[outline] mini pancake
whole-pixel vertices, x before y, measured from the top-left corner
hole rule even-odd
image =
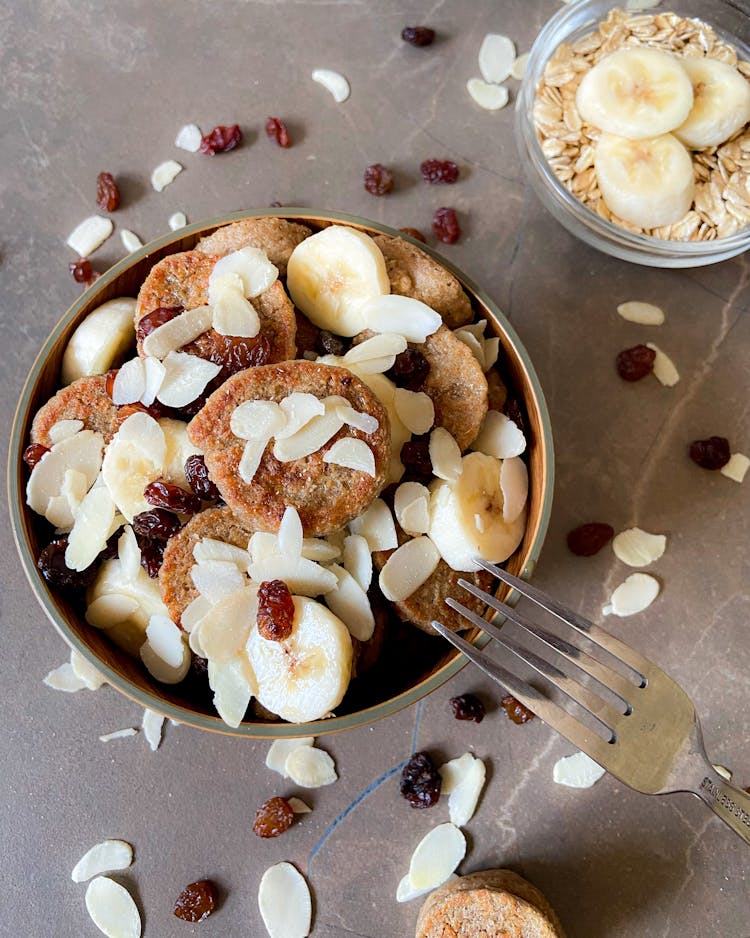
[[[30,437],[32,442],[51,447],[52,443],[49,437],[49,429],[60,420],[81,420],[84,424],[83,428],[102,433],[105,443],[109,443],[119,427],[118,410],[106,391],[106,375],[84,376],[58,391],[37,413],[33,421]]]
[[[252,368],[233,376],[214,392],[188,426],[189,439],[203,452],[207,467],[222,496],[238,517],[256,529],[277,532],[286,507],[291,505],[298,511],[306,536],[318,536],[337,530],[365,510],[384,486],[390,458],[390,428],[386,411],[366,385],[346,369],[302,360]],[[309,456],[283,463],[273,456],[273,439],[266,448],[252,482],[247,484],[239,477],[238,468],[246,442],[231,434],[230,421],[234,408],[248,400],[267,400],[279,402],[294,391],[310,393],[321,399],[331,395],[343,396],[358,412],[370,414],[379,421],[375,433],[366,434],[345,424],[327,443]],[[364,472],[324,462],[323,457],[335,442],[346,437],[363,440],[371,447],[375,462],[375,478]]]
[[[311,230],[303,225],[280,218],[269,217],[244,219],[222,227],[200,240],[196,246],[196,250],[206,254],[222,256],[248,246],[255,247],[264,251],[270,260],[279,270],[280,276],[285,277],[289,257],[296,246],[312,234]]]
[[[226,507],[206,509],[193,516],[167,543],[159,573],[159,581],[162,598],[173,621],[179,625],[182,614],[187,606],[199,595],[190,575],[191,568],[195,563],[193,552],[194,546],[204,538],[215,539],[246,550],[253,531],[235,517],[230,509]]]
[[[458,280],[449,272],[419,248],[402,238],[379,234],[373,239],[385,257],[392,293],[418,299],[439,313],[448,327],[453,329],[472,321],[473,315],[469,299]]]

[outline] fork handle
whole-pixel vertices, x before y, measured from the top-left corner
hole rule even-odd
[[[704,775],[691,790],[699,797],[733,830],[750,846],[750,794],[725,780],[713,767],[706,759]]]

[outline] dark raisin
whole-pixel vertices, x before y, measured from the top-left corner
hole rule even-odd
[[[424,181],[430,184],[451,184],[456,182],[459,176],[459,168],[455,162],[448,160],[427,159],[420,164],[420,171]]]
[[[118,546],[121,533],[118,529],[106,542],[105,547],[99,555],[99,559],[103,561],[113,559],[118,556]]]
[[[108,212],[113,212],[120,206],[120,195],[119,190],[112,174],[105,172],[101,172],[97,177],[97,189],[96,204],[102,210]]]
[[[45,454],[51,450],[40,443],[31,443],[24,451],[22,457],[23,460],[30,470],[32,470]]]
[[[270,203],[269,207],[276,208],[283,207],[283,203],[277,200],[275,200]]]
[[[227,152],[235,148],[242,140],[242,133],[238,124],[232,125],[219,125],[203,137],[200,144],[200,150],[205,154],[212,156],[222,152]]]
[[[455,210],[447,207],[443,207],[436,210],[433,215],[432,226],[435,236],[442,242],[448,244],[453,244],[461,237],[461,230]]]
[[[193,454],[186,461],[184,467],[186,479],[193,492],[203,501],[212,501],[218,499],[219,495],[218,489],[209,476],[204,457],[199,454]]]
[[[223,381],[234,374],[250,367],[266,364],[270,358],[271,350],[270,342],[266,337],[261,335],[255,338],[249,338],[226,336],[222,336],[217,333],[213,337],[213,346],[206,357],[214,363],[222,366],[222,371],[218,377]]]
[[[198,678],[202,680],[207,680],[208,672],[208,659],[201,657],[197,655],[193,655],[191,661],[191,672]]]
[[[252,830],[260,838],[274,838],[284,833],[292,825],[294,818],[294,812],[288,800],[278,796],[271,798],[264,802],[256,812]]]
[[[508,396],[502,408],[504,414],[515,423],[518,428],[523,432],[525,428],[526,423],[520,401],[516,397]]]
[[[423,243],[427,242],[425,235],[418,229],[409,227],[399,229],[401,232]]]
[[[262,581],[258,589],[258,600],[257,625],[259,633],[268,640],[280,642],[288,638],[292,631],[295,610],[293,598],[287,584],[281,580]]]
[[[342,356],[348,351],[349,345],[344,339],[326,330],[320,330],[315,341],[315,349],[322,355],[327,355]]]
[[[690,445],[689,450],[690,457],[696,464],[705,469],[712,470],[718,470],[727,464],[730,458],[730,447],[728,439],[723,437],[713,436],[706,439],[693,441]]]
[[[200,500],[194,493],[189,492],[173,483],[168,482],[162,479],[158,479],[147,485],[144,490],[144,497],[149,504],[157,508],[162,508],[173,512],[187,514],[194,514],[201,510]]]
[[[417,437],[403,444],[400,454],[400,458],[410,479],[420,481],[432,478],[432,465],[429,453],[429,437]]]
[[[141,553],[141,565],[151,579],[157,579],[163,560],[163,556],[165,545],[163,541],[149,539],[142,537],[138,537],[138,543]]]
[[[288,148],[291,144],[291,140],[287,126],[283,121],[275,117],[268,117],[265,127],[267,136],[271,139],[275,139],[278,145],[284,148]]]
[[[405,27],[402,31],[401,38],[408,43],[416,47],[423,47],[431,45],[435,37],[435,31],[428,27],[420,26],[414,27]]]
[[[623,380],[631,382],[640,380],[652,372],[656,354],[654,350],[643,344],[640,344],[622,351],[616,356],[616,368],[619,375]]]
[[[83,571],[76,571],[71,569],[66,565],[64,557],[68,542],[67,536],[53,541],[42,550],[37,561],[37,565],[47,583],[62,590],[84,590],[91,584],[96,574],[96,565],[92,564]]]
[[[535,718],[534,713],[527,708],[514,697],[507,693],[500,701],[500,705],[511,721],[518,725],[524,724]]]
[[[371,194],[377,196],[382,196],[387,194],[393,189],[394,183],[392,175],[386,167],[379,163],[369,165],[365,170],[364,175],[364,188]]]
[[[161,541],[166,541],[179,531],[181,526],[179,519],[172,513],[162,508],[154,508],[148,511],[142,512],[134,517],[132,526],[135,533],[146,538]]]
[[[606,523],[593,522],[584,524],[570,531],[567,536],[567,543],[571,552],[579,556],[592,556],[599,552],[614,536],[614,528]]]
[[[410,759],[403,769],[400,784],[400,792],[413,808],[429,808],[438,802],[440,794],[442,779],[436,767],[427,753],[423,752],[416,752]]]
[[[69,262],[68,268],[75,281],[80,284],[89,284],[93,282],[95,278],[93,269],[89,260],[85,258],[80,258],[76,261]]]
[[[210,880],[202,880],[191,883],[184,888],[176,900],[174,908],[174,916],[191,923],[198,923],[204,920],[214,911],[216,904],[216,888]]]
[[[404,352],[398,354],[395,359],[393,367],[386,374],[396,385],[407,390],[420,391],[430,371],[430,364],[426,357],[416,349],[407,348]]]
[[[145,413],[157,420],[164,416],[164,410],[162,406],[158,401],[154,401],[151,405],[147,406],[139,402],[132,403],[118,406],[117,410],[118,418],[121,425],[128,417],[136,413]]]
[[[170,321],[183,312],[184,308],[180,306],[175,307],[162,307],[151,311],[145,315],[138,321],[136,329],[137,340],[142,343],[145,338],[158,327]]]
[[[451,698],[449,702],[454,716],[457,720],[481,723],[486,714],[485,706],[479,698],[472,694],[469,693]]]

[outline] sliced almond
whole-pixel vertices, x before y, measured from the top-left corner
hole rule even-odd
[[[158,656],[167,664],[176,669],[183,665],[185,648],[181,630],[169,618],[159,615],[151,615],[146,631],[149,643]]]
[[[483,422],[480,432],[471,445],[471,449],[501,459],[509,458],[522,455],[526,448],[526,440],[524,434],[512,420],[499,411],[489,410]]]
[[[224,663],[218,664],[209,660],[209,670],[210,686],[214,693],[213,703],[221,719],[230,727],[237,728],[242,721],[252,696],[252,691],[242,664],[237,658]]]
[[[645,344],[656,353],[653,368],[653,374],[662,385],[669,387],[676,385],[680,379],[679,373],[671,358],[654,344],[650,342]]]
[[[84,428],[83,420],[73,419],[58,420],[48,431],[48,436],[51,443],[53,445],[73,436]]]
[[[256,621],[258,609],[257,589],[244,588],[227,596],[215,604],[201,621],[200,639],[206,657],[211,661],[221,664],[242,657],[250,631]]]
[[[331,784],[337,780],[334,761],[328,753],[323,750],[306,746],[297,746],[290,751],[285,762],[285,771],[290,779],[296,784],[305,788],[317,788]]]
[[[65,551],[65,563],[71,570],[82,571],[89,567],[106,545],[111,525],[115,515],[115,505],[108,489],[104,484],[95,484],[82,501],[76,515],[74,523],[69,535],[68,544]]]
[[[432,889],[442,884],[456,869],[464,857],[466,850],[466,841],[462,832],[451,823],[444,823],[431,830],[418,844],[411,858],[409,873],[411,884],[418,889]]]
[[[99,736],[99,741],[104,743],[118,739],[125,738],[137,735],[138,729],[130,727],[121,729],[105,734]]]
[[[379,360],[396,356],[407,349],[407,341],[401,334],[385,333],[376,335],[352,347],[345,355],[343,359],[345,368],[351,365],[361,365],[370,360]]]
[[[190,652],[180,630],[173,626],[177,632],[176,636],[167,633],[164,626],[154,627],[153,621],[170,622],[165,616],[151,616],[151,623],[147,629],[148,639],[141,645],[139,653],[141,660],[152,677],[161,683],[169,685],[177,684],[185,678],[190,667],[191,657]]]
[[[424,895],[431,891],[432,886],[420,889],[416,888],[411,881],[408,872],[401,880],[397,888],[396,896],[397,902],[401,903],[406,902]],[[457,875],[451,874],[444,882],[449,883],[458,879]]]
[[[71,666],[74,673],[85,685],[89,690],[95,690],[106,683],[105,679],[93,665],[77,651],[71,649],[70,662]]]
[[[409,431],[415,435],[421,435],[427,433],[433,426],[435,418],[434,404],[430,396],[423,392],[415,392],[402,388],[396,388],[394,396],[394,407],[399,418]]]
[[[100,434],[90,430],[83,430],[73,436],[64,439],[52,447],[35,466],[29,477],[26,490],[27,503],[38,514],[45,515],[51,499],[61,493],[67,471],[71,470],[82,473],[86,480],[86,490],[90,488],[98,476],[102,463],[103,438]],[[74,516],[68,511],[67,522],[72,526]]]
[[[750,459],[742,453],[735,453],[731,455],[729,460],[720,470],[721,474],[729,478],[738,483],[742,483],[750,465]]]
[[[137,413],[128,417],[106,449],[102,465],[102,477],[116,507],[130,523],[136,515],[151,508],[144,496],[144,488],[163,474],[166,446],[164,434],[158,423],[146,413]]]
[[[484,370],[487,371],[495,365],[499,356],[500,340],[496,335],[488,338],[484,339],[483,345],[484,355]]]
[[[379,428],[379,421],[372,415],[358,411],[346,402],[342,402],[337,405],[335,409],[337,414],[346,424],[367,434],[372,434]]]
[[[142,730],[151,750],[155,752],[158,748],[162,739],[162,735],[164,720],[163,716],[149,709],[145,709],[142,720]]]
[[[528,478],[528,470],[523,460],[518,457],[510,457],[502,460],[500,471],[500,486],[503,497],[503,520],[511,524],[519,517],[527,502],[529,485]]]
[[[429,530],[429,510],[430,494],[427,487],[417,482],[407,482],[401,484],[396,490],[394,498],[394,513],[399,524],[406,533],[411,535],[424,534]]]
[[[232,433],[239,438],[247,440],[262,440],[267,441],[286,425],[286,416],[278,403],[272,401],[260,400],[251,400],[238,405],[232,412],[230,419],[230,428]]]
[[[342,103],[347,100],[350,95],[351,91],[348,80],[341,74],[335,71],[327,69],[314,69],[311,78],[329,91],[337,103]]]
[[[382,499],[375,499],[364,513],[349,523],[349,528],[352,533],[362,535],[367,541],[371,552],[396,548],[398,544],[398,539],[391,511]]]
[[[516,58],[511,68],[511,77],[517,80],[522,80],[525,74],[530,53],[527,52],[522,54]]]
[[[461,474],[462,466],[461,451],[454,437],[444,427],[437,427],[430,433],[429,448],[429,454],[434,475],[439,478],[451,482],[457,480]]]
[[[628,321],[644,325],[662,325],[666,319],[663,310],[659,307],[649,303],[638,301],[630,301],[617,306],[617,312],[624,319]]]
[[[343,427],[343,420],[334,412],[327,412],[322,415],[315,417],[296,433],[285,439],[276,439],[273,450],[275,458],[282,462],[289,462],[306,457],[317,451],[331,439]]]
[[[484,370],[484,356],[483,339],[470,332],[466,329],[458,329],[453,333],[461,342],[469,348],[475,358]]]
[[[637,527],[633,527],[617,534],[614,538],[612,544],[615,555],[624,563],[633,567],[639,567],[646,566],[658,559],[663,555],[666,545],[666,536],[651,534]]]
[[[379,333],[391,333],[403,336],[408,342],[422,343],[442,325],[442,317],[433,309],[418,299],[397,294],[387,294],[369,299],[361,308],[366,320],[367,328]]]
[[[91,848],[84,854],[72,870],[71,879],[77,883],[84,882],[102,873],[127,869],[131,865],[133,857],[132,847],[127,843],[121,840],[105,840]]]
[[[133,597],[115,593],[100,596],[88,605],[85,616],[87,622],[96,628],[107,629],[119,623],[127,620],[138,608],[139,604]]]
[[[86,682],[77,675],[75,673],[70,662],[65,662],[64,664],[49,672],[43,679],[44,684],[53,689],[68,693],[72,693],[86,688]]]
[[[221,366],[194,355],[182,352],[170,351],[163,361],[164,374],[157,396],[159,401],[169,407],[180,408],[196,400],[203,392],[209,382],[219,374]]]
[[[466,825],[473,816],[481,793],[485,783],[486,771],[484,762],[480,759],[472,757],[471,763],[467,767],[464,775],[449,795],[449,812],[451,822],[458,827]]]
[[[123,579],[127,582],[135,581],[140,576],[142,568],[140,562],[141,558],[141,554],[136,537],[131,526],[126,525],[121,536],[118,540],[118,557],[121,567],[121,572]]]
[[[266,929],[270,938],[306,938],[310,932],[312,917],[312,903],[309,888],[303,876],[290,863],[282,862],[275,865],[266,870],[261,879],[258,892],[258,905]]]
[[[295,814],[303,814],[312,812],[312,808],[299,798],[295,797],[287,799],[290,806]]]
[[[198,152],[203,135],[197,124],[187,124],[180,128],[175,139],[175,146],[183,149],[189,152]]]
[[[467,776],[471,766],[475,758],[472,753],[468,752],[461,756],[441,765],[438,770],[442,780],[441,789],[441,795],[450,795],[460,784]]]
[[[187,219],[185,213],[179,210],[171,215],[168,220],[168,225],[171,231],[175,231],[187,225]]]
[[[90,882],[85,895],[86,908],[93,922],[107,938],[141,938],[141,921],[137,906],[127,890],[121,885],[106,877],[100,876]]]
[[[479,52],[478,61],[481,74],[487,83],[498,84],[504,81],[510,76],[516,57],[516,50],[513,41],[505,35],[488,33],[484,38]]]
[[[499,110],[507,105],[509,98],[508,88],[500,84],[491,84],[479,78],[472,78],[467,81],[466,88],[471,98],[482,108],[491,111]]]
[[[148,356],[143,360],[144,368],[145,388],[140,400],[147,407],[153,404],[164,380],[166,372],[165,366],[157,359],[153,357]]]
[[[238,473],[241,479],[248,484],[252,483],[269,440],[265,439],[260,439],[256,440],[249,440],[245,445],[238,467]]]
[[[188,635],[193,632],[208,614],[214,606],[205,597],[199,594],[184,610],[180,617],[180,625]]]
[[[312,747],[315,741],[315,737],[304,737],[296,739],[278,739],[273,742],[267,754],[265,761],[266,767],[278,773],[285,778],[289,777],[285,769],[286,759],[293,749],[300,747]]]
[[[154,190],[160,192],[176,178],[176,177],[183,169],[182,165],[175,161],[170,159],[159,164],[153,171],[151,175],[151,183]]]
[[[244,294],[248,299],[259,296],[267,290],[278,278],[278,269],[270,262],[266,253],[261,249],[250,246],[246,246],[238,250],[222,257],[217,261],[209,278],[209,303],[213,306],[212,291],[212,284],[219,278],[228,273],[236,274],[241,280]]]
[[[135,233],[128,229],[121,229],[120,234],[121,240],[124,247],[129,253],[131,253],[143,247],[143,243],[139,237]]]
[[[293,594],[314,597],[328,592],[336,587],[337,580],[334,574],[313,561],[300,557],[291,557],[277,550],[265,551],[257,559],[253,554],[253,561],[247,569],[251,579],[258,583],[268,580],[277,579],[283,580]]]
[[[273,433],[278,439],[285,439],[292,436],[308,424],[314,417],[324,415],[326,410],[325,402],[312,394],[304,392],[293,392],[277,404],[286,422]]]
[[[247,582],[244,576],[233,561],[210,561],[192,566],[190,575],[195,588],[212,604],[217,603],[233,593],[244,588]]]
[[[385,598],[394,601],[403,601],[415,592],[434,572],[440,560],[440,554],[437,548],[427,536],[421,536],[406,542],[391,555],[380,572],[379,582],[380,588]]]
[[[329,569],[336,575],[338,583],[336,587],[324,595],[325,601],[331,611],[345,624],[352,636],[361,641],[368,641],[374,632],[375,622],[369,599],[362,587],[348,571],[339,565],[332,565]]]
[[[583,752],[578,752],[560,759],[555,764],[553,770],[553,782],[572,788],[589,788],[605,774],[605,770]]]
[[[293,558],[300,557],[302,553],[303,533],[302,524],[298,512],[289,505],[285,510],[277,535],[277,544],[280,551],[288,556]]]
[[[197,564],[213,561],[233,562],[240,570],[245,570],[250,560],[249,553],[245,550],[234,545],[217,539],[204,537],[193,546],[193,556]]]
[[[643,573],[633,573],[615,589],[610,599],[612,613],[621,617],[625,617],[636,614],[646,609],[658,596],[660,589],[659,581],[651,575]]]
[[[83,220],[71,233],[67,239],[67,243],[79,257],[87,258],[107,240],[112,233],[114,226],[111,220],[102,216],[94,215]]]
[[[323,456],[323,462],[340,466],[365,473],[374,478],[376,474],[375,461],[372,449],[362,440],[349,437],[345,437],[336,441]]]
[[[260,330],[260,320],[256,310],[245,296],[242,278],[235,273],[227,272],[215,278],[213,289],[210,293],[213,312],[212,323],[214,329],[219,333],[226,336],[255,337]]]
[[[60,530],[67,531],[71,529],[88,489],[88,481],[85,475],[77,470],[67,469],[64,474],[63,483],[59,495],[50,499],[45,516],[50,523]]]
[[[330,540],[319,538],[303,538],[301,555],[305,558],[320,563],[326,563],[341,558],[341,550],[337,545],[330,542]]]
[[[345,570],[352,575],[361,588],[365,592],[369,589],[372,578],[372,560],[369,545],[366,539],[361,535],[352,534],[345,536],[343,546],[343,565]]]
[[[170,351],[176,351],[186,345],[211,328],[212,324],[212,311],[210,306],[201,306],[184,312],[158,327],[145,338],[142,344],[144,355],[164,359]]]

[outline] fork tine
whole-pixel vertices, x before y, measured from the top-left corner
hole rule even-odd
[[[484,631],[500,645],[530,666],[570,699],[582,707],[597,724],[608,742],[612,741],[615,735],[612,725],[621,715],[607,702],[594,694],[582,685],[576,682],[554,665],[516,643],[504,635],[501,630],[464,606],[451,598],[447,598],[446,603],[465,618]]]
[[[540,692],[485,655],[464,639],[434,619],[431,624],[436,631],[452,644],[494,681],[508,691],[521,703],[537,715],[540,719],[567,739],[574,745],[604,766],[612,754],[611,744],[606,742],[595,733]]]
[[[603,688],[613,693],[622,703],[624,712],[629,712],[631,708],[631,698],[637,687],[612,669],[596,660],[583,650],[532,622],[512,607],[498,600],[471,582],[461,578],[457,581],[460,586],[495,610],[557,652],[574,666],[590,676]]]
[[[655,666],[650,661],[603,629],[529,584],[491,563],[476,557],[477,564],[502,582],[511,587],[584,635],[604,650],[635,671],[641,682],[641,686],[645,686],[647,672]]]

